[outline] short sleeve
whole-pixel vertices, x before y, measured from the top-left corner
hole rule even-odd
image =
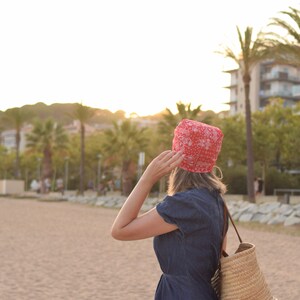
[[[184,198],[181,192],[172,196],[168,196],[161,202],[156,206],[157,211],[159,215],[163,218],[165,222],[177,225],[179,229],[182,233],[187,234],[199,229],[201,226],[201,212],[197,208],[193,199]]]

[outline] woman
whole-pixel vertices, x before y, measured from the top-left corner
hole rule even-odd
[[[175,129],[172,150],[164,151],[151,162],[121,209],[112,227],[112,236],[119,240],[135,240],[154,237],[154,248],[163,273],[156,290],[155,300],[202,300],[218,299],[211,285],[211,280],[218,266],[221,250],[225,250],[226,240],[225,233],[227,229],[227,221],[224,225],[224,207],[221,195],[225,193],[226,187],[212,172],[221,148],[223,135],[220,129],[200,122],[183,119]],[[168,194],[165,199],[149,212],[139,215],[139,211],[152,187],[159,179],[170,172]]]

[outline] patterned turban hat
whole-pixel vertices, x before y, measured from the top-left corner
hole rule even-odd
[[[174,130],[174,134],[172,150],[177,152],[181,150],[184,154],[184,158],[179,167],[190,172],[203,173],[211,172],[215,164],[222,146],[223,133],[219,128],[196,121],[187,119],[183,119]]]

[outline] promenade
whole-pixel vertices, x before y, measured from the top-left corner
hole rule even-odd
[[[152,299],[160,276],[160,272],[152,246],[152,239],[130,242],[122,242],[113,240],[110,236],[110,227],[117,213],[117,209],[111,209],[67,202],[45,202],[35,200],[0,198],[0,300],[145,300]],[[280,300],[300,300],[300,237],[268,232],[247,229],[240,227],[240,233],[244,240],[256,244],[259,262],[274,295]],[[238,243],[237,239],[232,228],[230,228],[228,241],[229,247],[228,252],[231,253]]]

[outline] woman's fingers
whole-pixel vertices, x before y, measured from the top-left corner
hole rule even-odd
[[[173,165],[175,166],[181,162],[183,158],[182,152],[177,152],[171,151],[164,155],[164,156],[161,160],[161,162],[167,164],[168,166]]]
[[[157,166],[156,164],[157,170],[158,172],[162,172],[165,174],[169,173],[169,172],[180,164],[183,159],[183,157],[182,152],[179,152],[169,151],[165,153],[163,153],[163,154],[157,162]]]
[[[158,160],[163,161],[169,157],[172,156],[172,152],[171,150],[167,150],[163,152],[159,155],[158,155],[157,159],[158,157]]]
[[[169,150],[163,152],[154,159],[148,166],[145,171],[143,175],[144,178],[148,178],[156,180],[167,174],[173,169],[179,165],[183,159],[183,157],[182,152],[177,152]]]

